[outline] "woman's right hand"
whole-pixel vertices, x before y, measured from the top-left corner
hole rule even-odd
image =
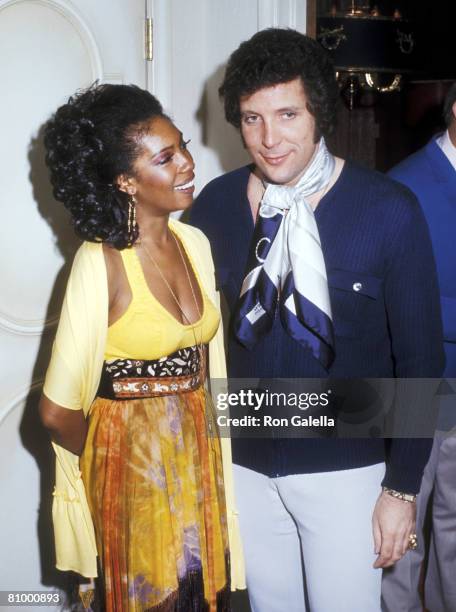
[[[83,451],[87,434],[87,429],[88,425],[84,415],[83,410],[73,410],[65,408],[55,403],[42,394],[39,405],[39,411],[42,423],[49,432],[53,441],[67,450],[77,455],[81,455]]]

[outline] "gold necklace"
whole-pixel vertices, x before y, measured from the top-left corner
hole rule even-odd
[[[196,347],[200,354],[201,368],[204,372],[205,364],[205,353],[203,349],[202,335],[203,331],[201,326],[200,333],[200,341],[198,342],[195,329],[195,325],[191,323],[189,318],[183,309],[178,299],[157,262],[150,252],[145,244],[141,243],[147,255],[153,264],[178,307],[184,319],[187,321],[188,325],[193,325],[192,329]],[[178,249],[180,257],[185,269],[187,278],[198,315],[198,319],[195,323],[200,322],[202,315],[191,280],[187,264],[178,241],[174,233],[171,230],[171,233]]]
[[[179,309],[182,315],[189,325],[191,325],[190,319],[189,319],[173,290],[163,273],[160,267],[155,259],[149,251],[146,245],[143,242],[142,245],[147,255],[152,262]],[[198,315],[198,320],[201,320],[201,310],[200,310],[189,272],[188,267],[179,244],[173,232],[171,232],[179,252],[180,257],[185,269],[187,278]]]
[[[177,247],[186,272],[188,283],[190,287],[194,302],[198,315],[198,321],[200,320],[202,315],[198,303],[196,296],[190,276],[188,267],[184,256],[182,252],[181,247],[174,233],[171,232]]]

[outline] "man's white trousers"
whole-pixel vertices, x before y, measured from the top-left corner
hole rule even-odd
[[[247,583],[252,612],[380,612],[381,570],[372,568],[376,558],[372,530],[372,516],[375,504],[380,493],[385,467],[382,463],[366,467],[340,471],[295,475],[273,478],[237,465],[234,466],[235,487],[247,572]]]

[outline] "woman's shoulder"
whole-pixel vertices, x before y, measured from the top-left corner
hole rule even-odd
[[[102,264],[104,260],[103,251],[103,243],[99,242],[94,242],[84,241],[76,251],[73,262],[73,267],[96,266]]]
[[[184,243],[191,257],[203,279],[207,292],[212,286],[214,273],[213,268],[213,261],[210,243],[204,233],[196,227],[188,225],[174,219],[170,220],[170,224],[173,230],[177,233]]]
[[[170,218],[170,225],[182,238],[188,242],[192,243],[198,247],[205,246],[209,246],[209,241],[206,236],[200,229],[182,222],[174,218]]]
[[[104,285],[104,280],[106,276],[106,270],[105,259],[103,253],[103,244],[85,241],[80,246],[76,252],[73,261],[70,274],[69,283],[83,283],[90,282],[90,284],[99,284]]]
[[[98,258],[102,256],[103,250],[103,242],[95,242],[83,241],[79,247],[76,252],[75,257],[82,258]]]

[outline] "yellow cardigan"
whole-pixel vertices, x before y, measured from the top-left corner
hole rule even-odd
[[[69,409],[83,409],[86,416],[95,397],[100,380],[108,325],[108,292],[106,268],[101,244],[84,242],[76,254],[68,283],[52,354],[43,389],[44,394],[55,403]],[[79,457],[53,443],[56,456],[56,479],[52,509],[56,551],[56,567],[61,570],[72,570],[88,578],[97,576],[97,554],[94,528],[79,468]],[[234,498],[230,440],[224,437],[221,441],[227,507],[228,529],[231,558],[231,572],[232,590],[245,588],[245,573],[237,515]],[[170,225],[182,240],[196,266],[206,293],[215,304],[219,307],[219,296],[215,288],[214,270],[209,242],[200,230],[170,218]],[[209,346],[210,378],[215,379],[226,379],[226,371],[222,324]]]

